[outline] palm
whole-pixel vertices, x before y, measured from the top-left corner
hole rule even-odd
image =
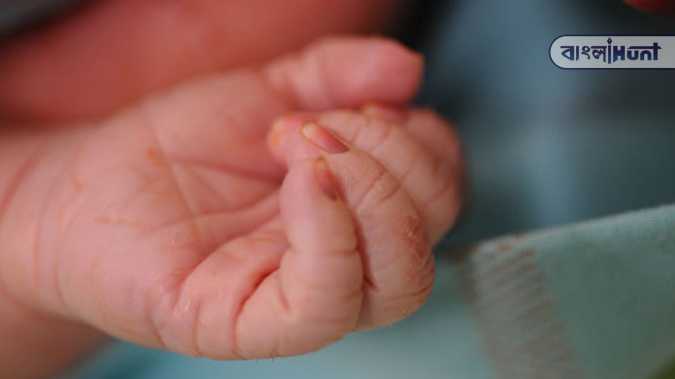
[[[245,244],[247,251],[238,258],[251,260],[247,270],[262,275],[275,271],[286,245],[285,236],[278,222],[277,194],[284,171],[272,158],[264,141],[273,118],[289,110],[278,96],[269,92],[257,76],[235,75],[200,88],[196,98],[191,87],[177,91],[175,95],[150,104],[103,127],[77,154],[69,169],[72,194],[67,196],[70,209],[66,213],[75,215],[67,230],[61,260],[75,264],[78,270],[70,268],[68,282],[79,289],[88,288],[94,298],[106,297],[110,307],[122,307],[140,320],[151,320],[156,328],[162,328],[162,320],[155,320],[146,311],[156,303],[171,307],[152,314],[168,314],[181,307],[180,290],[186,278],[207,258],[229,250],[228,246]],[[96,248],[82,240],[81,235],[95,236]],[[104,276],[111,281],[104,286],[90,279]],[[125,268],[111,274],[110,267]],[[64,288],[64,301],[68,302],[68,289]],[[148,295],[138,302],[137,293]],[[124,287],[134,292],[118,291]]]

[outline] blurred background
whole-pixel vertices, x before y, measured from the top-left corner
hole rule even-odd
[[[434,107],[456,122],[466,148],[471,179],[471,204],[459,228],[454,231],[447,242],[453,247],[506,233],[519,232],[578,221],[630,210],[670,203],[675,200],[675,124],[675,71],[626,70],[568,71],[554,67],[545,52],[557,36],[568,34],[657,34],[674,34],[675,22],[672,17],[649,15],[637,12],[618,1],[606,0],[589,2],[581,0],[542,2],[531,0],[503,3],[478,0],[448,2],[433,13],[435,20],[420,42],[429,63],[426,82],[419,102]]]
[[[675,19],[637,12],[616,0],[515,1],[455,0],[412,2],[396,33],[402,40],[425,53],[429,69],[417,103],[434,108],[456,122],[467,156],[470,202],[459,224],[438,247],[438,283],[430,302],[415,316],[388,329],[355,335],[319,353],[295,358],[252,362],[217,362],[181,357],[120,343],[115,345],[72,375],[76,378],[297,378],[443,378],[480,379],[494,377],[460,296],[448,252],[508,233],[520,233],[663,204],[675,203],[675,71],[584,71],[560,70],[549,61],[548,52],[551,41],[563,34],[675,34]],[[628,372],[603,376],[602,367],[596,369],[594,377],[631,378]]]

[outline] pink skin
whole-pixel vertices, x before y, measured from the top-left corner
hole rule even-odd
[[[360,111],[338,110],[371,102],[404,106],[416,92],[423,66],[419,56],[390,41],[379,39],[334,39],[315,44],[300,55],[287,57],[256,71],[243,70],[195,81],[150,99],[92,127],[52,132],[46,135],[4,136],[0,140],[0,236],[0,273],[6,294],[14,301],[56,319],[80,321],[127,340],[184,353],[222,359],[254,358],[293,355],[316,350],[353,331],[386,325],[409,315],[424,303],[434,280],[430,247],[452,223],[458,212],[461,169],[457,140],[443,120],[426,110],[397,111],[389,107],[369,106]]]
[[[280,54],[300,48],[321,36],[335,34],[380,32],[394,18],[399,0],[294,0],[291,7],[286,0],[106,0],[89,2],[83,9],[41,29],[0,44],[0,115],[22,121],[52,121],[65,122],[79,119],[105,116],[151,91],[158,90],[188,79],[228,69],[262,63]]]
[[[14,120],[62,123],[105,116],[146,94],[189,79],[227,69],[262,63],[282,53],[299,48],[321,36],[336,34],[381,32],[396,19],[396,14],[405,0],[294,0],[292,7],[286,0],[186,0],[106,0],[92,2],[81,10],[40,30],[0,43],[0,116]],[[624,0],[630,5],[646,11],[673,13],[675,0]]]

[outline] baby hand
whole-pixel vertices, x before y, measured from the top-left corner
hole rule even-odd
[[[58,317],[85,322],[118,337],[183,353],[226,359],[284,356],[316,350],[354,330],[382,326],[403,318],[421,306],[433,283],[433,260],[429,248],[451,224],[458,212],[461,169],[457,141],[445,122],[430,112],[370,106],[358,111],[328,111],[373,101],[401,105],[410,100],[418,85],[421,63],[418,57],[390,41],[370,40],[332,40],[256,71],[239,71],[182,86],[163,96],[156,96],[95,128],[58,132],[67,134],[51,137],[21,165],[0,217],[0,276],[15,301]]]

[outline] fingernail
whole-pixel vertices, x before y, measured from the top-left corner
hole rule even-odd
[[[330,132],[314,123],[311,122],[304,125],[301,130],[303,136],[326,153],[334,154],[341,153],[348,151],[349,149],[346,145]]]
[[[291,130],[300,128],[310,120],[311,115],[300,113],[284,116],[277,119],[273,124],[267,137],[270,144],[274,146],[278,146],[282,144],[284,138]]]
[[[380,119],[386,121],[390,122],[401,123],[407,120],[408,116],[407,112],[402,109],[396,108],[392,106],[387,106],[379,104],[372,103],[364,106],[361,110],[364,115]]]
[[[338,200],[339,196],[338,184],[334,176],[331,171],[326,162],[323,158],[319,158],[315,163],[315,169],[317,181],[320,187],[326,196],[333,200]]]

